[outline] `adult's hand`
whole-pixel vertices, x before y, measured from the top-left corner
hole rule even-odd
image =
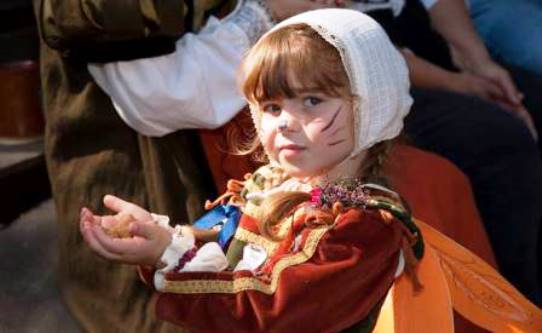
[[[345,0],[266,0],[267,6],[269,7],[272,16],[275,21],[280,21],[294,15],[301,13],[305,11],[331,7],[344,7]]]
[[[473,74],[480,76],[494,83],[499,87],[506,102],[512,106],[520,106],[523,96],[516,87],[508,71],[490,59],[486,59],[485,61],[475,63],[468,68],[466,70]]]
[[[519,117],[519,118],[523,120],[530,132],[533,137],[537,142],[538,140],[538,133],[531,115],[523,105],[520,105],[511,110]]]
[[[472,73],[488,80],[499,87],[500,93],[493,101],[500,105],[505,109],[515,113],[519,118],[523,120],[534,138],[538,141],[538,134],[531,115],[530,114],[522,103],[523,95],[516,87],[508,71],[493,61],[489,59],[486,61],[478,64],[470,69]]]
[[[477,96],[488,101],[494,102],[498,100],[504,100],[504,94],[498,85],[491,81],[482,77],[466,72],[457,73],[451,74],[450,79],[447,84],[449,90],[464,94],[473,95]]]
[[[523,120],[535,140],[539,138],[531,116],[521,102],[521,95],[519,103],[514,103],[510,102],[509,97],[499,84],[493,80],[466,72],[452,74],[451,79],[448,83],[448,88],[453,91],[465,94],[474,95],[491,102],[498,104],[504,109],[513,113]]]

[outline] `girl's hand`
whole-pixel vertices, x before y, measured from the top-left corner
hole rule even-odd
[[[80,229],[85,242],[90,246],[92,250],[105,259],[131,264],[147,265],[158,266],[160,257],[165,249],[171,241],[171,235],[169,231],[155,224],[152,220],[150,213],[138,206],[127,202],[113,196],[107,196],[103,199],[106,206],[119,213],[126,214],[130,214],[134,217],[134,221],[129,224],[130,238],[116,238],[106,234],[103,228],[113,226],[119,221],[113,216],[104,216],[94,215],[89,209],[85,208],[81,209],[80,224]]]
[[[150,213],[144,209],[137,205],[121,199],[115,196],[111,195],[104,195],[103,202],[105,206],[117,214],[116,216],[121,214],[124,215],[131,215],[135,220],[140,221],[152,221],[153,219]]]

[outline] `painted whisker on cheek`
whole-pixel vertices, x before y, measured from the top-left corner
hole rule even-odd
[[[328,146],[333,146],[337,145],[346,141],[346,139],[342,139],[334,142],[329,143]]]
[[[334,136],[339,132],[344,129],[345,129],[345,126],[342,126],[338,128],[329,135],[329,137],[333,137]]]
[[[342,104],[335,113],[330,121],[321,131],[322,133],[326,131],[331,128],[340,112],[342,109]]]

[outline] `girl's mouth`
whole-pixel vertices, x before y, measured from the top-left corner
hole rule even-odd
[[[283,155],[288,156],[292,156],[297,155],[306,150],[306,147],[300,146],[301,145],[290,144],[286,144],[288,145],[283,145],[279,147],[279,153],[283,153]]]

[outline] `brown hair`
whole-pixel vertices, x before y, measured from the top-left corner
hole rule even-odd
[[[352,98],[352,94],[348,76],[338,51],[335,47],[324,40],[316,31],[306,24],[294,24],[277,30],[264,37],[248,52],[241,66],[241,73],[245,79],[241,85],[241,90],[250,103],[255,104],[268,100],[295,97],[300,90],[312,90],[319,91],[334,97]],[[263,201],[260,208],[261,214],[258,218],[259,222],[259,229],[262,235],[274,240],[279,240],[274,227],[291,214],[301,204],[310,200],[310,194],[302,192],[279,192],[268,197]],[[388,185],[381,172],[391,146],[391,141],[385,141],[377,144],[369,149],[361,167],[359,176],[363,182],[370,182]],[[256,136],[252,142],[239,145],[236,153],[247,154],[256,151],[259,146]],[[328,223],[334,220],[329,218],[328,214],[317,216]]]
[[[284,97],[291,98],[296,96],[298,89],[309,90],[316,90],[335,97],[350,97],[351,93],[348,77],[339,53],[336,48],[327,42],[314,30],[305,24],[294,24],[277,30],[264,37],[248,52],[241,66],[241,72],[244,78],[241,88],[246,98],[252,103],[256,103],[266,100]]]
[[[243,78],[241,89],[247,100],[253,105],[266,100],[282,98],[293,98],[300,90],[314,90],[322,92],[330,96],[351,98],[351,91],[348,76],[344,67],[339,53],[336,48],[324,40],[316,31],[306,24],[294,24],[274,31],[259,41],[247,54],[242,62],[240,74]],[[230,152],[237,155],[245,155],[252,154],[256,161],[265,162],[266,158],[255,132],[248,136],[242,133],[237,128],[228,129],[228,146],[232,148]]]

